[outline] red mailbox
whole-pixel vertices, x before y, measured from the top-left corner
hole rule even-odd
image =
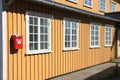
[[[12,43],[13,49],[22,49],[23,46],[22,41],[22,36],[20,35],[12,35]]]

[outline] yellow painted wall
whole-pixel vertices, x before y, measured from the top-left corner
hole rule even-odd
[[[111,55],[114,57],[116,53],[116,49],[115,32],[115,28],[114,26],[112,30],[113,32],[113,39],[114,39],[113,43],[113,47],[105,47],[104,44],[104,33],[105,27],[103,27],[107,24],[114,25],[115,23],[111,21],[99,19],[92,17],[80,14],[58,9],[43,5],[42,4],[25,2],[16,1],[15,3],[9,6],[8,5],[7,12],[7,58],[7,80],[44,80],[49,78],[67,73],[84,68],[98,64],[109,61],[111,59]],[[26,29],[25,14],[27,10],[29,11],[33,11],[37,12],[50,14],[53,15],[51,30],[53,31],[51,31],[52,37],[51,35],[52,50],[53,52],[45,54],[30,55],[26,55]],[[63,18],[65,17],[78,19],[81,21],[79,27],[79,48],[81,49],[74,51],[63,51]],[[101,23],[100,32],[100,48],[92,49],[90,47],[90,22],[94,22]],[[11,37],[13,33],[18,33],[22,35],[23,37],[23,49],[18,50],[18,52],[13,50],[10,44]]]
[[[88,7],[87,8],[84,4],[84,0],[78,0],[78,3],[75,3],[68,0],[52,0],[56,2],[57,2],[71,6],[82,9],[96,13],[103,14],[105,13],[101,11],[100,10],[100,0],[91,0],[93,1],[93,5],[92,8]],[[118,0],[106,0],[106,11],[107,13],[110,12],[110,2],[113,2],[111,1],[116,2],[117,9],[116,10],[116,11],[120,11],[120,1]]]

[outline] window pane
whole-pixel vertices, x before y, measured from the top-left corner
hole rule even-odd
[[[40,49],[44,49],[44,43],[40,43]]]
[[[95,40],[95,45],[100,45],[98,43],[100,42],[96,41]]]
[[[40,27],[40,33],[44,33],[44,27]]]
[[[111,3],[111,12],[115,12],[115,8],[116,4],[112,2]]]
[[[70,34],[70,29],[65,29],[65,34]]]
[[[33,33],[33,26],[29,26],[29,32],[32,33]]]
[[[107,40],[106,43],[107,46],[109,44]]]
[[[65,21],[65,27],[70,27],[70,22],[69,21]]]
[[[111,37],[109,37],[110,42],[111,41]]]
[[[42,33],[48,33],[48,27],[40,27],[41,34]]]
[[[95,35],[98,35],[98,31],[95,31]]]
[[[95,36],[95,40],[99,41],[98,40],[98,36]]]
[[[96,24],[95,30],[98,30],[99,29],[97,25]]]
[[[43,22],[43,20],[44,19],[40,18],[40,25],[41,25],[45,24]]]
[[[93,31],[94,30],[94,26],[92,24],[91,26],[91,31]]]
[[[48,41],[48,35],[43,36],[45,37],[45,40],[43,41]]]
[[[38,19],[36,18],[34,18],[34,24],[37,25],[38,25]]]
[[[94,36],[91,36],[91,40],[93,41],[94,40]]]
[[[76,42],[72,42],[72,47],[76,47],[76,45],[77,47]]]
[[[48,49],[48,43],[43,44],[45,45],[45,49]]]
[[[65,47],[70,47],[70,42],[65,42]]]
[[[29,36],[29,40],[32,41],[33,41],[33,35],[31,33]]]
[[[94,46],[94,42],[92,40],[91,42],[91,46]]]
[[[66,41],[65,43],[65,47],[68,47],[68,43]]]
[[[106,40],[108,40],[108,37],[106,37]]]
[[[108,32],[106,32],[106,36],[108,36]]]
[[[40,41],[44,41],[44,35],[40,35]]]
[[[111,41],[109,41],[109,45],[111,45]]]
[[[48,25],[48,20],[46,19],[44,19],[44,25]]]
[[[92,1],[90,0],[85,0],[85,4],[89,6],[92,6]]]
[[[76,29],[77,26],[75,25],[77,25],[74,21],[72,24],[72,28]]]
[[[94,31],[91,31],[91,36],[94,35]]]
[[[108,31],[109,30],[106,26],[106,31]]]
[[[29,17],[29,23],[32,24],[33,24],[33,17]]]
[[[70,42],[68,42],[68,47],[70,47]]]
[[[34,35],[34,41],[38,41],[38,35]]]
[[[38,33],[38,26],[34,26],[34,33]]]
[[[76,36],[72,36],[72,40],[75,41],[77,40],[77,37]]]
[[[34,43],[34,50],[38,50],[38,43]]]
[[[66,35],[65,37],[65,41],[70,41],[70,35]]]
[[[34,43],[30,43],[29,46],[29,50],[33,50],[34,49],[33,44]]]
[[[44,27],[45,34],[46,33],[48,33],[48,27]]]
[[[77,30],[76,32],[76,29],[72,29],[72,34],[76,34]]]

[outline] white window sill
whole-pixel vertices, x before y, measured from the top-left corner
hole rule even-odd
[[[67,48],[63,49],[63,51],[73,51],[81,49],[79,48]]]
[[[100,48],[100,46],[90,46],[90,48]]]
[[[113,45],[105,45],[105,47],[111,47]]]
[[[46,51],[34,51],[26,52],[26,55],[30,55],[37,54],[44,54],[54,52],[50,50]]]
[[[92,6],[85,4],[84,5],[85,7],[92,8]]]
[[[77,4],[78,2],[79,1],[67,0],[69,1]]]
[[[101,9],[98,11],[103,12],[104,12],[105,14],[106,10],[101,10]]]

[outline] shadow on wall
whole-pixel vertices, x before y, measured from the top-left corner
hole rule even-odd
[[[118,35],[118,31],[120,30],[120,24],[119,26],[120,23],[116,23],[115,28],[116,26],[115,32],[113,38],[112,46],[111,49],[111,53],[113,49],[114,48],[115,52],[114,50],[115,53],[116,54],[111,56],[111,61],[113,58],[117,58],[117,41],[118,37],[117,39]],[[114,47],[115,46],[115,49]]]
[[[116,28],[115,31],[114,36],[113,34],[113,39],[112,43],[111,52],[114,50],[116,50],[114,52],[116,53],[114,55],[111,53],[111,60],[115,58],[117,58],[117,34],[118,28]],[[116,27],[116,25],[114,26]]]

